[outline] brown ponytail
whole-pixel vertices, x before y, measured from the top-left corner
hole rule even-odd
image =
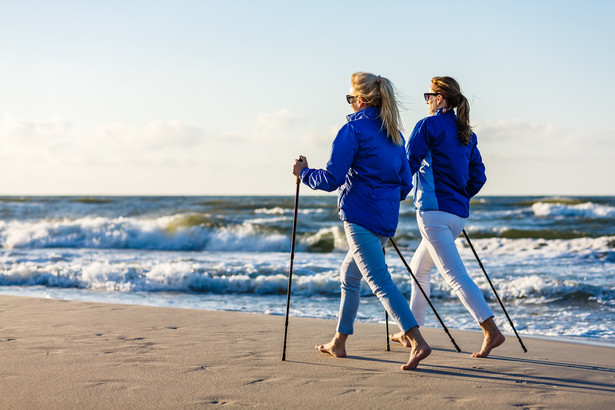
[[[454,78],[443,76],[445,77],[436,77],[432,78],[432,82],[434,91],[439,94],[446,100],[448,108],[457,108],[457,126],[459,138],[463,145],[467,145],[473,133],[472,127],[470,125],[470,108],[468,100],[466,98],[461,92],[460,86]]]
[[[358,72],[351,75],[351,83],[356,97],[364,99],[367,106],[380,108],[380,117],[382,121],[382,126],[393,143],[397,145],[402,145],[402,138],[399,131],[402,129],[402,124],[393,84],[387,78],[368,73]]]

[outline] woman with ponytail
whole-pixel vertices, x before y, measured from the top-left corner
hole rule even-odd
[[[412,187],[410,170],[404,148],[404,140],[400,132],[401,121],[392,83],[386,78],[367,73],[360,72],[352,74],[350,94],[345,97],[354,113],[347,116],[347,123],[340,129],[333,143],[330,159],[325,169],[310,169],[305,157],[295,161],[292,173],[312,189],[328,191],[339,189],[338,202],[339,217],[343,221],[349,250],[342,264],[340,273],[341,287],[341,299],[338,323],[335,335],[329,343],[314,347],[319,351],[337,357],[346,357],[346,340],[353,332],[353,326],[359,306],[361,282],[363,277],[397,324],[412,351],[408,363],[401,368],[409,371],[430,354],[431,350],[419,331],[417,323],[405,299],[392,280],[385,262],[383,247],[389,238],[394,236],[397,227],[400,201],[405,199]]]
[[[452,77],[433,77],[429,92],[424,94],[430,115],[417,123],[408,142],[407,155],[416,186],[414,197],[417,218],[422,240],[411,261],[411,268],[428,297],[431,271],[435,265],[440,273],[457,294],[466,308],[480,325],[484,334],[484,340],[480,351],[474,353],[473,357],[487,357],[492,349],[502,344],[505,339],[495,323],[491,312],[480,290],[468,275],[455,245],[455,240],[461,233],[469,214],[469,199],[477,194],[486,181],[485,170],[477,144],[477,139],[469,123],[469,103],[462,94],[458,83]],[[412,282],[411,309],[419,324],[423,326],[427,301]],[[403,334],[397,333],[390,338],[410,346]]]

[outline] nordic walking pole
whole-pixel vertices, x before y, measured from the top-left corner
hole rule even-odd
[[[510,324],[524,352],[527,353],[527,350],[522,341],[518,333],[501,300],[485,269],[471,242],[469,237],[464,228],[463,233],[477,261],[489,283],[498,301]]]
[[[294,256],[295,243],[296,231],[298,208],[299,195],[300,185],[300,180],[298,176],[296,178],[296,192],[294,204],[294,212],[292,230],[290,264],[287,293],[287,299],[285,319],[285,324],[284,337],[283,348],[282,361],[285,361],[286,348],[287,340],[287,334],[289,313],[291,290],[293,268]],[[298,161],[302,162],[301,155],[298,160]]]
[[[445,332],[449,337],[457,352],[461,352],[461,350],[456,343],[445,325],[440,317],[423,289],[409,266],[395,243],[391,237],[389,240],[395,249],[402,261],[408,271],[421,292],[427,301],[432,310],[443,328]]]
[[[389,322],[388,317],[388,313],[385,309],[385,314],[386,332],[386,351],[390,351],[389,329]]]
[[[389,329],[389,321],[388,310],[387,312],[385,308],[385,316],[386,336],[386,351],[390,351]],[[382,251],[383,249],[383,254],[386,254],[385,248],[383,246]]]

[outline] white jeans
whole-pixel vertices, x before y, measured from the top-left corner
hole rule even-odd
[[[467,273],[455,244],[455,240],[463,230],[466,219],[453,214],[441,211],[417,211],[417,222],[423,239],[413,256],[410,266],[418,281],[429,298],[430,292],[430,277],[431,271],[436,265],[441,275],[457,294],[463,304],[479,324],[494,316],[486,302],[480,290]],[[425,313],[428,303],[413,280],[410,307],[419,325],[424,325]]]
[[[382,248],[389,238],[379,236],[356,224],[344,222],[345,231],[350,249],[341,267],[340,275],[341,285],[341,299],[337,331],[343,334],[353,335],[353,325],[359,308],[361,280],[364,279],[381,302],[386,310],[401,330],[405,332],[418,325],[406,300],[393,281],[389,273]]]

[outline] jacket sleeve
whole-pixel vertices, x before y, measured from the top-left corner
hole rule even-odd
[[[466,192],[470,198],[476,195],[482,188],[486,181],[485,167],[483,163],[481,155],[477,145],[477,140],[475,135],[473,135],[473,145],[470,157],[469,168],[469,179],[466,188]]]
[[[358,144],[355,131],[350,124],[346,124],[339,131],[333,143],[330,158],[325,169],[314,169],[306,168],[300,173],[300,178],[303,183],[315,190],[333,191],[340,187],[345,181],[346,176],[353,162],[354,157],[358,150]]]
[[[426,128],[425,121],[424,119],[417,123],[410,137],[407,145],[406,152],[410,167],[411,175],[414,175],[420,168],[421,163],[429,151],[430,147],[429,134]]]
[[[400,200],[405,200],[408,195],[411,191],[413,186],[412,183],[412,174],[410,170],[409,162],[406,159],[405,155],[402,154],[402,165],[400,173],[401,183],[401,196]]]

